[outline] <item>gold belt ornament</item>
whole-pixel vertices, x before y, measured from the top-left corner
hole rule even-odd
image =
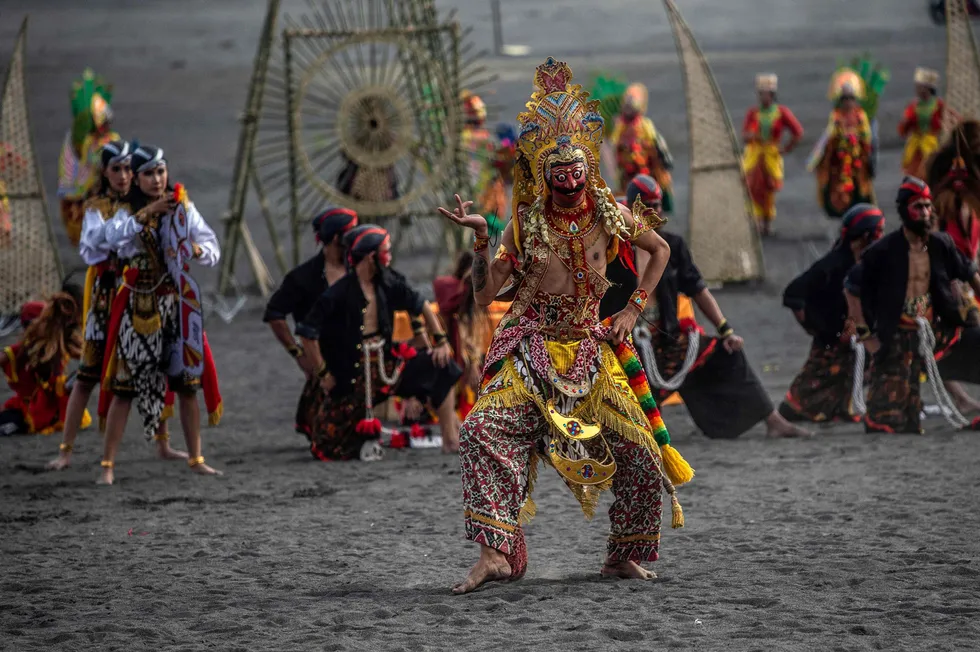
[[[549,401],[546,406],[546,414],[553,427],[551,440],[548,446],[548,454],[553,466],[564,478],[573,483],[583,485],[592,485],[599,484],[611,479],[616,470],[616,465],[608,445],[601,435],[601,426],[585,423],[575,418],[562,415],[556,408],[553,401]],[[558,442],[562,439],[574,442],[580,442],[600,438],[605,448],[604,461],[586,457],[579,460],[574,460],[562,454],[562,447]]]

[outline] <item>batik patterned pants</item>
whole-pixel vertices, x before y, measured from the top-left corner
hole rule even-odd
[[[793,381],[778,411],[790,421],[808,420],[815,422],[837,421],[854,422],[861,418],[853,414],[852,401],[855,355],[849,343],[841,343],[829,347],[814,341],[804,367]]]
[[[461,426],[460,446],[466,538],[510,555],[518,534],[520,513],[528,499],[536,459],[548,459],[541,454],[549,425],[536,405],[529,403],[511,408],[488,407],[472,411]],[[612,484],[614,501],[609,510],[610,530],[607,547],[609,558],[616,561],[655,561],[658,557],[662,507],[662,483],[657,464],[649,450],[607,430],[603,434],[617,464]]]

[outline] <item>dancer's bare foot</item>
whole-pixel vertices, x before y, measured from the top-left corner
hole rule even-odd
[[[644,568],[635,562],[629,561],[616,561],[607,559],[600,572],[600,575],[605,578],[633,579],[650,580],[657,577],[655,573]]]
[[[71,463],[71,453],[67,453],[61,452],[57,458],[47,463],[45,468],[48,470],[62,470],[69,467]]]
[[[198,464],[190,467],[192,471],[198,474],[205,475],[209,475],[220,476],[224,473],[218,470],[217,470],[202,462]]]
[[[776,438],[809,438],[815,436],[812,432],[786,420],[779,412],[774,410],[766,419],[767,433],[767,437]]]
[[[162,460],[187,460],[189,457],[186,452],[178,450],[172,448],[167,441],[158,443],[157,449],[157,457]]]
[[[506,580],[511,576],[511,569],[504,554],[492,548],[483,545],[480,558],[471,570],[465,580],[452,588],[453,594],[459,595],[471,592],[488,582]]]
[[[955,404],[957,408],[964,416],[973,415],[980,412],[980,402],[968,396],[964,396],[962,397],[955,397]]]
[[[114,482],[114,471],[113,467],[109,466],[110,467],[103,466],[102,470],[101,475],[97,481],[97,484],[102,485],[112,485]]]
[[[445,439],[441,449],[443,454],[458,454],[459,450],[459,446],[458,443],[446,443]]]

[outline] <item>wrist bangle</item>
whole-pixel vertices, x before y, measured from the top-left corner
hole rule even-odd
[[[727,319],[723,319],[717,326],[717,332],[720,338],[725,338],[733,334],[734,330],[732,326],[728,323]]]
[[[424,325],[422,320],[417,318],[412,318],[410,322],[413,334],[413,335],[418,336],[422,335],[424,332]]]
[[[433,342],[435,346],[440,346],[443,344],[447,343],[447,334],[440,332],[433,335]]]
[[[320,366],[316,373],[316,374],[319,379],[323,379],[329,372],[329,369],[324,361]]]
[[[630,297],[627,305],[636,308],[641,312],[645,309],[649,297],[647,292],[641,288],[637,288]]]
[[[303,356],[304,354],[303,348],[296,344],[293,344],[286,349],[292,357],[297,359]]]
[[[488,249],[490,240],[489,236],[484,236],[476,235],[474,242],[474,252],[478,253]]]

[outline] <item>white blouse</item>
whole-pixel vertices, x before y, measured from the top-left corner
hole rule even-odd
[[[111,249],[105,237],[106,225],[112,216],[105,216],[97,209],[91,206],[85,209],[79,243],[79,252],[86,265],[93,266],[105,261],[109,256]]]
[[[108,247],[116,252],[120,258],[130,258],[143,251],[142,243],[138,235],[144,228],[127,209],[121,209],[105,224],[104,235]],[[216,266],[220,258],[220,246],[216,234],[206,222],[192,202],[187,203],[188,230],[191,241],[201,249],[200,255],[196,260],[204,266],[211,267]]]

